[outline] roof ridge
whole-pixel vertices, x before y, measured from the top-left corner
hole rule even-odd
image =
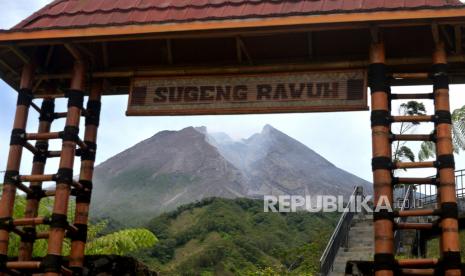
[[[96,13],[107,14],[115,12],[140,11],[140,12],[154,10],[164,11],[169,10],[182,10],[188,8],[201,9],[209,7],[217,8],[229,5],[230,6],[240,6],[246,4],[258,5],[268,3],[275,5],[291,2],[297,3],[305,1],[307,0],[221,0],[221,3],[217,0],[214,2],[210,1],[206,1],[201,5],[192,4],[180,5],[163,5],[165,6],[157,5],[161,2],[153,2],[153,4],[142,7],[135,6],[135,7],[122,8],[102,9],[98,8],[91,11],[80,10],[71,12],[65,12],[48,14],[43,12],[50,9],[55,6],[64,2],[77,1],[75,0],[56,0],[49,4],[21,22],[12,28],[13,29],[23,28],[36,21],[42,18],[56,18],[62,16],[91,15]],[[323,0],[309,0],[312,1],[325,1]],[[163,2],[167,4],[167,1]],[[139,2],[143,0],[139,0]]]
[[[22,21],[11,29],[11,31],[34,29],[44,29],[99,26],[165,23],[173,23],[197,20],[226,20],[256,17],[295,16],[317,15],[341,13],[388,11],[405,10],[456,8],[465,8],[465,5],[458,0],[407,0],[399,1],[394,5],[388,4],[384,1],[360,0],[54,0],[54,1]],[[407,1],[411,1],[412,5],[406,6]]]
[[[41,12],[54,6],[61,3],[61,2],[70,1],[68,0],[54,0],[54,1],[48,4],[39,10],[35,12],[11,28],[12,29],[24,28],[24,27],[28,25],[42,16]]]
[[[106,12],[119,11],[124,12],[130,10],[138,10],[142,11],[155,9],[160,10],[182,9],[189,8],[221,7],[227,5],[238,6],[246,4],[252,4],[256,5],[266,3],[268,2],[272,4],[281,4],[284,2],[302,2],[308,0],[220,0],[222,1],[216,0],[216,2],[212,2],[208,1],[203,4],[199,5],[194,4],[178,5],[156,5],[160,3],[156,3],[141,7],[136,6],[125,8],[120,8],[102,9],[100,8],[89,11],[84,11],[80,10],[71,12],[60,13],[46,14],[42,14],[44,15],[53,16],[66,14],[64,15],[86,14],[98,12]],[[66,2],[73,1],[75,0],[54,0],[60,2]],[[319,1],[325,1],[323,0],[309,0],[314,2]],[[39,13],[46,8],[39,10],[38,13]]]
[[[142,22],[133,20],[122,23],[111,23],[111,26],[115,27],[116,26],[139,25],[153,24],[166,23],[179,23],[190,22],[198,19],[192,18],[186,18],[184,19],[158,20],[146,21]],[[280,15],[291,16],[304,16],[309,14],[309,12],[289,12],[284,14],[278,12],[270,13],[265,15],[261,14],[252,14],[232,16],[227,17],[228,20],[244,19],[249,18],[257,17],[264,18],[269,18],[276,17]],[[54,28],[63,29],[77,28],[88,27],[100,27],[109,26],[109,24],[102,24],[97,23],[93,24],[90,24],[83,26],[76,25],[67,27],[52,27],[40,28],[45,30],[56,29]],[[203,17],[199,20],[203,21],[214,20],[221,20],[226,19],[220,15],[211,15],[213,16]],[[319,15],[334,14],[334,10],[329,11],[325,11],[318,13]],[[382,11],[394,11],[399,10],[395,8],[382,9]],[[410,10],[412,11],[420,9],[418,8],[409,8],[403,10]],[[380,10],[375,8],[371,11],[378,11]],[[437,9],[444,9],[448,7],[441,7]],[[348,13],[356,13],[356,11],[352,12],[345,12]],[[29,31],[28,28],[24,30]],[[2,32],[0,29],[0,33]]]

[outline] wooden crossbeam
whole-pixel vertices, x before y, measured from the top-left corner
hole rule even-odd
[[[75,60],[82,60],[83,58],[83,57],[80,50],[78,50],[76,46],[73,44],[68,43],[64,44],[66,49],[67,49],[70,54],[72,55]]]
[[[253,63],[252,58],[244,42],[240,36],[237,36],[236,39],[237,50],[239,62],[241,63],[243,62],[243,58],[242,54],[244,54],[244,55],[247,60],[248,64],[252,65]]]
[[[14,45],[10,45],[9,48],[15,55],[21,59],[24,64],[27,64],[31,62],[31,60],[27,54],[23,52],[20,48]]]
[[[15,75],[18,76],[19,76],[19,73],[10,65],[5,61],[2,59],[0,59],[0,64]]]

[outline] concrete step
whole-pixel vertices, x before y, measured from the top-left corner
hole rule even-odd
[[[351,231],[349,234],[349,240],[352,239],[369,239],[373,240],[374,238],[374,232],[372,231]]]
[[[329,276],[345,276],[345,265],[342,269],[342,267],[335,267],[332,272],[329,273]]]
[[[373,231],[351,231],[349,234],[349,239],[359,239],[357,238],[367,239],[365,238],[373,239],[374,233]]]
[[[373,218],[365,218],[363,219],[354,219],[353,222],[356,223],[361,223],[359,222],[364,223],[373,223]]]
[[[365,231],[369,231],[373,232],[374,231],[374,227],[372,226],[370,226],[357,224],[353,226],[352,226],[350,230],[350,232],[354,232],[361,231],[361,232]]]
[[[369,215],[359,216],[355,216],[354,219],[354,221],[373,221],[373,215],[371,214]]]
[[[359,245],[355,245],[349,248],[347,252],[370,252],[372,255],[374,251],[374,246],[375,245],[371,244],[367,246],[362,245],[364,244],[357,244]]]
[[[345,270],[342,271],[338,269],[339,270],[335,270],[329,273],[328,276],[345,276]]]
[[[362,237],[364,236],[349,237],[349,247],[354,246],[355,246],[359,243],[364,243],[362,244],[369,243],[373,243],[374,239],[374,238],[370,237],[372,236],[370,234],[369,236]]]
[[[358,243],[364,243],[368,242],[372,243],[374,239],[370,236],[372,235],[367,235],[369,236],[361,236],[349,237],[349,246],[352,246],[354,244],[356,245]]]
[[[367,258],[369,259],[373,258],[373,252],[371,251],[350,251],[344,252],[346,251],[341,251],[337,253],[336,259],[348,259],[353,258],[357,260],[358,260],[361,258]]]
[[[360,247],[373,248],[373,241],[363,241],[357,242],[351,241],[353,242],[349,242],[349,251],[353,249],[351,248]]]
[[[374,254],[374,242],[373,215],[367,215],[358,217],[356,217],[351,226],[349,233],[348,248],[341,247],[336,256],[333,266],[333,271],[328,275],[333,276],[344,276],[346,265],[348,261],[372,261]]]
[[[337,254],[336,261],[346,261],[353,260],[351,261],[360,260],[369,260],[373,259],[373,254],[369,252],[345,252],[341,253],[341,252]]]
[[[356,231],[358,232],[350,233],[349,234],[349,241],[352,240],[374,240],[373,233],[373,231],[362,232]]]
[[[371,220],[364,220],[362,221],[356,221],[352,224],[355,225],[362,225],[369,226],[373,223],[372,222]]]
[[[350,233],[349,236],[349,241],[362,241],[366,240],[369,241],[373,241],[374,239],[374,234],[371,232],[358,232],[356,233]]]
[[[351,223],[351,227],[360,227],[373,228],[373,226],[372,222],[357,222],[352,224]]]
[[[373,219],[373,215],[372,213],[368,213],[366,214],[356,214],[354,217],[354,219]]]

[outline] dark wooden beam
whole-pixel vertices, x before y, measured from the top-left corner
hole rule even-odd
[[[435,44],[439,43],[441,41],[439,29],[438,24],[435,22],[431,24],[433,40],[434,40]]]
[[[446,29],[444,25],[440,25],[439,28],[441,34],[444,39],[442,40],[445,40],[446,44],[449,49],[454,49],[454,45],[455,46],[449,33]]]
[[[462,34],[462,26],[458,25],[456,26],[454,26],[455,42],[455,53],[457,54],[461,54],[463,53]]]
[[[314,39],[313,32],[308,32],[307,35],[307,46],[309,59],[313,59],[314,57],[314,45],[313,47]]]
[[[196,66],[156,67],[144,69],[130,69],[110,68],[104,71],[95,72],[91,75],[95,78],[126,78],[137,77],[160,76],[176,76],[228,74],[245,74],[281,72],[288,72],[314,70],[338,70],[365,69],[369,64],[368,60],[347,60],[335,62],[328,61],[292,63],[274,64],[252,65],[228,66],[216,66],[204,67]],[[387,65],[391,66],[414,65],[426,65],[431,63],[431,57],[419,57],[417,58],[396,58],[387,60]],[[46,79],[69,79],[72,75],[66,72],[62,74],[40,74],[36,77]],[[465,55],[454,55],[449,57],[449,63],[465,63]]]
[[[75,44],[76,49],[82,54],[84,54],[90,60],[92,64],[96,64],[96,57],[92,51],[87,48],[83,45],[79,44]]]
[[[10,45],[9,48],[19,59],[21,59],[24,64],[27,64],[31,62],[31,60],[27,54],[23,52],[20,48],[14,45]]]
[[[55,48],[55,46],[53,45],[51,45],[48,50],[47,53],[47,54],[44,64],[44,68],[47,69],[49,67],[51,60],[52,59]]]
[[[281,34],[295,32],[299,33],[303,32],[341,30],[368,29],[372,27],[372,23],[362,22],[355,22],[352,24],[344,24],[340,23],[321,25],[280,26],[274,27],[267,27],[251,29],[240,29],[222,30],[218,31],[214,30],[195,31],[188,31],[180,33],[169,32],[165,33],[141,34],[106,37],[98,37],[86,38],[80,37],[65,39],[43,39],[35,41],[19,41],[13,43],[18,46],[57,45],[62,45],[65,43],[80,43],[99,42],[121,41],[142,40],[165,39],[190,38],[231,38],[239,35],[243,37],[276,34]],[[431,20],[405,21],[383,22],[377,23],[378,28],[406,27],[427,26],[431,26]],[[437,19],[438,24],[457,25],[461,25],[465,24],[464,19]],[[11,42],[0,42],[0,47],[13,44]]]
[[[2,59],[0,59],[0,65],[1,65],[12,73],[17,76],[19,76],[19,73],[10,65],[5,61]]]
[[[379,43],[381,40],[379,28],[377,25],[373,25],[370,27],[370,31],[372,42],[375,43]]]
[[[41,84],[42,84],[43,80],[44,79],[39,79],[35,81],[33,88],[33,92],[35,92],[39,89]]]
[[[69,43],[66,43],[65,45],[64,43],[66,50],[67,48],[68,52],[72,55],[75,60],[83,60],[83,57],[81,51],[77,49],[77,47],[73,44]]]
[[[108,68],[110,66],[109,63],[109,59],[108,46],[107,42],[102,42],[102,54],[103,64],[104,68]]]
[[[237,48],[238,46],[238,51],[240,52],[244,54],[248,62],[248,64],[252,65],[253,63],[252,58],[244,42],[240,36],[237,36],[236,38]],[[241,62],[242,60],[242,54],[240,56]]]
[[[238,63],[241,64],[243,63],[243,56],[241,47],[238,37],[235,38],[236,50],[236,54]]]
[[[17,84],[16,80],[13,79],[9,76],[8,76],[4,73],[0,71],[0,79],[1,79],[5,82],[10,86],[16,89],[17,88]]]
[[[2,49],[4,50],[0,51],[0,57],[1,57],[6,54],[12,51],[8,48],[5,48],[7,49]]]
[[[171,39],[167,39],[166,42],[167,58],[168,64],[172,65],[174,62],[172,47],[172,41]]]

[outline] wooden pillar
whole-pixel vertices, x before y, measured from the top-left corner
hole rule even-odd
[[[74,225],[79,230],[78,234],[72,237],[70,261],[70,267],[76,275],[82,275],[82,271],[84,262],[85,247],[87,238],[87,233],[89,209],[91,198],[93,173],[97,146],[97,133],[100,119],[101,99],[102,87],[101,83],[97,83],[92,86],[86,111],[87,111],[86,124],[84,136],[84,141],[88,147],[88,150],[81,152],[81,162],[80,179],[79,181],[85,189],[76,196],[76,205]]]
[[[16,189],[17,177],[19,174],[23,148],[24,137],[28,116],[29,108],[33,97],[32,92],[34,73],[35,70],[33,64],[26,64],[23,69],[21,78],[20,89],[18,96],[18,99],[9,151],[2,195],[0,202],[0,275],[4,275],[4,269],[6,264],[7,258],[10,229],[9,225],[12,219],[16,194]]]
[[[390,92],[389,82],[386,75],[385,54],[384,43],[372,43],[370,55],[370,80],[372,107],[372,113],[371,117],[372,123],[373,170],[374,182],[374,200],[375,208],[380,202],[387,203],[392,207],[393,197],[393,182],[390,165],[392,161],[392,154],[390,138],[390,124],[389,117],[391,113]],[[393,219],[392,213],[382,208],[380,212],[374,212],[374,219],[375,251],[375,276],[393,276],[395,264],[394,253],[394,242]],[[381,205],[388,207],[385,203]]]
[[[30,182],[30,189],[35,193],[29,196],[28,194],[25,212],[25,218],[34,218],[38,216],[38,212],[40,201],[43,197],[42,182]],[[54,99],[43,99],[39,121],[38,133],[50,133],[51,125],[54,119],[54,112],[55,104]],[[36,230],[34,226],[23,227],[23,231],[29,235],[22,237],[19,252],[18,261],[28,261],[32,260],[33,245],[35,240]],[[44,173],[49,144],[48,140],[37,140],[35,147],[38,149],[39,153],[34,156],[31,174],[34,175],[43,175]]]
[[[72,181],[73,181],[73,169],[76,150],[76,146],[79,132],[79,126],[84,94],[84,87],[86,70],[84,62],[80,61],[75,61],[73,76],[70,89],[67,93],[68,98],[69,96],[67,114],[62,146],[59,169],[57,175],[57,179],[55,199],[50,225],[48,247],[47,255],[43,261],[43,265],[46,276],[53,276],[61,274],[62,252],[63,242],[68,224],[67,219],[67,214]]]
[[[444,275],[449,276],[461,275],[460,264],[461,260],[460,251],[460,245],[458,227],[458,213],[455,182],[455,172],[451,127],[452,122],[451,117],[449,99],[449,82],[447,74],[447,59],[443,42],[438,42],[433,57],[433,75],[434,87],[435,113],[436,120],[435,125],[437,158],[439,182],[439,204],[442,211],[441,218],[441,239],[440,246]]]

